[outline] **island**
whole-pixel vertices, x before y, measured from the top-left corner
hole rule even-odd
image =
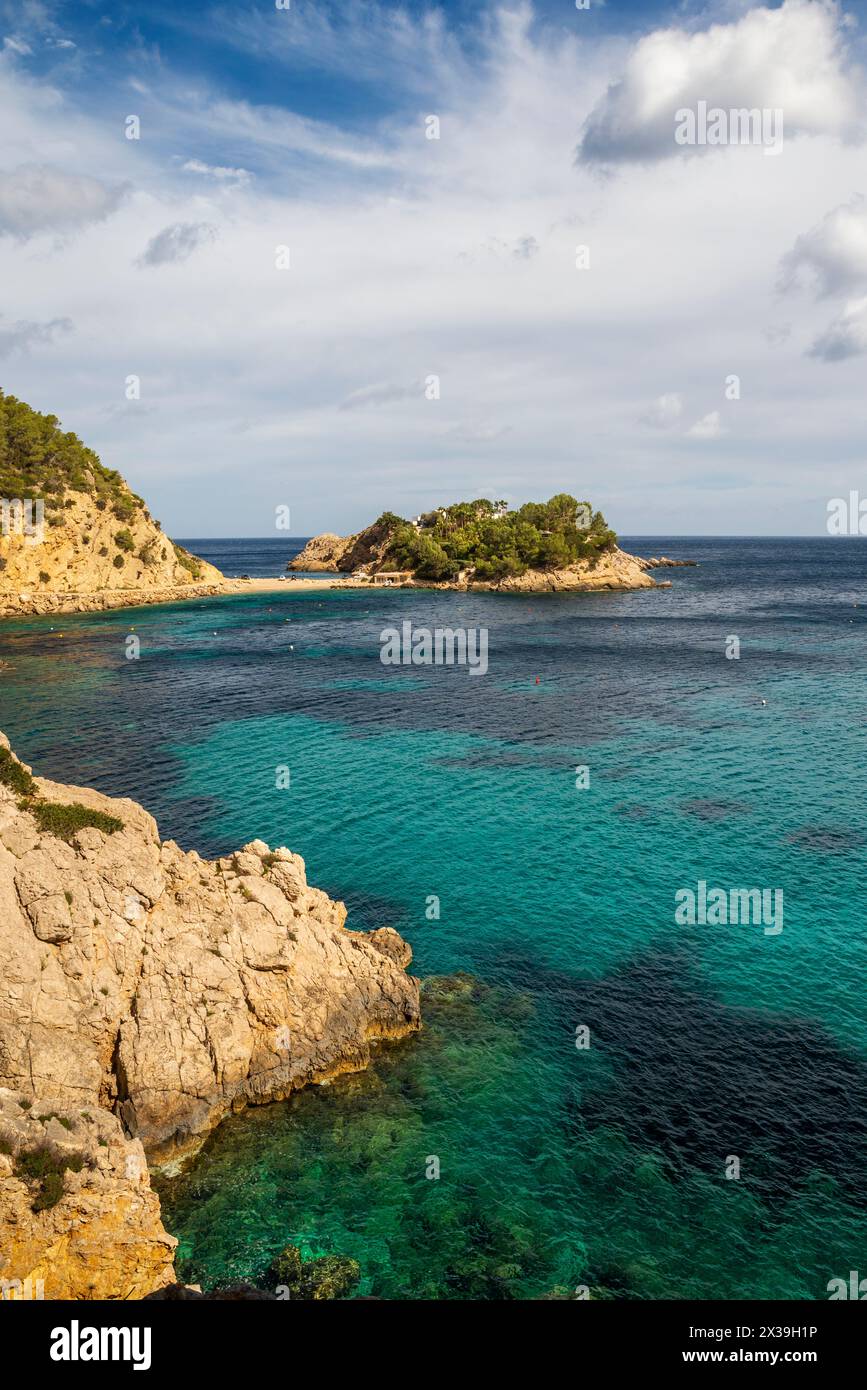
[[[657,558],[645,560],[619,549],[616,535],[600,511],[564,492],[544,502],[528,502],[514,510],[506,502],[481,499],[451,504],[408,520],[387,511],[363,531],[347,537],[326,533],[315,536],[286,567],[291,570],[347,573],[356,584],[490,591],[506,593],[643,589],[661,586],[649,576],[648,570],[686,562]]]

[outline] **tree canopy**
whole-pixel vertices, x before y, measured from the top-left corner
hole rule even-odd
[[[386,513],[394,527],[383,567],[413,570],[419,577],[442,581],[454,578],[461,569],[473,568],[476,580],[496,580],[532,569],[549,569],[563,567],[581,559],[589,559],[616,546],[616,534],[609,528],[601,512],[563,492],[544,502],[531,502],[511,511],[504,502],[485,499],[455,503],[423,518],[420,527]]]
[[[48,506],[61,506],[67,492],[80,492],[96,497],[98,505],[111,507],[118,519],[128,520],[144,505],[142,500],[129,490],[119,472],[105,468],[96,453],[84,445],[75,433],[62,431],[56,416],[35,411],[25,403],[0,390],[0,496],[9,499],[43,499]]]

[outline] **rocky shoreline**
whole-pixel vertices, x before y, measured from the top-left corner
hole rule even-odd
[[[225,592],[224,584],[217,582],[157,588],[124,590],[104,590],[92,593],[36,592],[25,589],[14,594],[0,593],[0,619],[55,614],[73,614],[178,602],[185,599],[219,596]]]
[[[0,734],[0,1256],[0,1281],[45,1279],[45,1297],[141,1297],[170,1283],[172,1241],[163,1229],[146,1167],[192,1152],[225,1115],[365,1067],[377,1040],[406,1038],[420,1027],[418,981],[406,974],[412,951],[394,930],[347,931],[345,906],[307,884],[303,860],[287,849],[255,841],[214,862],[160,839],[155,820],[136,802],[32,776]]]

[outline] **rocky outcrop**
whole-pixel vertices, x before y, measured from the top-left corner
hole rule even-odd
[[[138,1299],[174,1283],[173,1256],[177,1241],[163,1230],[158,1197],[151,1189],[142,1143],[125,1135],[117,1118],[96,1106],[61,1105],[40,1095],[0,1088],[0,1297],[7,1299]]]
[[[475,581],[472,569],[465,570],[455,581],[440,582],[411,577],[401,580],[401,586],[446,590],[471,590],[504,593],[578,592],[600,590],[629,590],[658,587],[645,570],[680,562],[664,561],[647,562],[616,547],[590,559],[580,560],[566,567],[546,570],[534,569],[496,581]],[[388,532],[374,536],[375,526],[344,539],[326,532],[313,538],[299,555],[286,566],[290,570],[315,570],[353,572],[361,583],[373,583],[375,574],[383,568],[388,547]]]
[[[346,555],[356,537],[343,538],[333,533],[322,533],[309,541],[299,555],[289,562],[286,567],[288,571],[303,570],[313,572],[337,572],[347,568],[344,561]]]
[[[387,514],[360,532],[344,538],[331,533],[323,533],[311,539],[297,557],[287,564],[287,570],[325,571],[351,573],[361,568],[373,572],[382,565],[394,531],[394,522],[398,520]]]
[[[366,934],[345,929],[346,908],[307,884],[303,860],[289,850],[254,841],[235,854],[213,862],[161,840],[154,819],[135,802],[35,778],[7,751],[0,763],[0,1085],[58,1107],[112,1110],[155,1162],[196,1146],[228,1111],[287,1096],[300,1087],[365,1067],[375,1040],[401,1037],[419,1028],[418,984],[404,972],[410,950],[389,928]]]
[[[653,557],[639,561],[639,562],[644,569],[649,569],[683,567],[696,567],[699,562],[689,559],[672,559],[663,555],[662,557]]]
[[[132,492],[118,471],[104,467],[97,455],[72,433],[62,431],[57,417],[39,412],[0,390],[0,615],[68,611],[183,598],[192,587],[221,584],[223,577],[215,567],[193,556],[166,537],[141,498]]]
[[[561,569],[545,570],[529,570],[523,575],[509,577],[495,583],[470,583],[464,586],[471,589],[508,593],[580,592],[602,590],[631,590],[656,587],[653,580],[646,574],[642,562],[636,557],[616,548],[602,553],[590,560],[581,560]]]
[[[222,584],[222,574],[214,566],[190,556],[165,536],[143,507],[136,507],[127,516],[122,505],[120,519],[108,504],[101,510],[91,494],[70,492],[54,525],[44,518],[40,525],[31,509],[31,522],[16,524],[21,513],[16,508],[0,533],[0,615],[67,611],[165,601]]]

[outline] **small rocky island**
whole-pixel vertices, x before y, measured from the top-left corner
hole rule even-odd
[[[349,573],[358,584],[492,591],[508,593],[642,589],[660,587],[646,571],[680,563],[666,558],[643,560],[619,549],[616,535],[599,511],[567,494],[559,494],[544,503],[527,503],[513,511],[506,503],[481,499],[453,504],[408,520],[386,511],[368,528],[346,538],[327,533],[314,537],[286,569]]]
[[[409,1036],[420,1027],[419,982],[406,973],[412,950],[393,929],[353,932],[345,928],[346,907],[307,883],[303,859],[257,840],[214,862],[161,839],[155,821],[138,803],[33,776],[0,733],[0,1285],[19,1297],[61,1298],[141,1298],[174,1283],[174,1239],[164,1230],[147,1167],[193,1151],[226,1114],[248,1106],[286,1098],[301,1087],[365,1068],[376,1041]]]

